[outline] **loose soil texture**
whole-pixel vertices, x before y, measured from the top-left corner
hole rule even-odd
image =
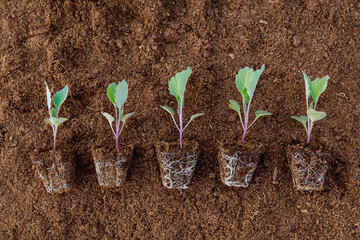
[[[360,2],[355,0],[312,1],[258,0],[251,1],[219,0],[109,0],[9,1],[1,0],[0,6],[0,239],[360,239],[360,79]],[[251,106],[251,116],[255,117],[254,110],[265,109],[275,114],[255,122],[246,139],[265,145],[264,154],[248,188],[231,189],[220,182],[217,141],[239,141],[242,133],[241,125],[235,112],[228,107],[230,98],[242,101],[234,83],[236,73],[247,65],[257,69],[263,64],[267,67],[259,80]],[[289,116],[305,114],[304,82],[301,69],[312,78],[330,75],[328,87],[321,96],[317,108],[328,113],[325,119],[315,123],[311,143],[324,146],[335,158],[330,162],[323,191],[314,193],[299,192],[294,189],[285,153],[286,146],[306,142],[304,127]],[[191,123],[184,133],[184,139],[198,141],[200,154],[191,185],[188,190],[169,190],[162,185],[154,144],[160,141],[178,141],[178,133],[169,115],[159,105],[176,106],[175,98],[168,93],[168,82],[171,77],[190,66],[193,70],[185,94],[185,123],[193,113],[204,112],[205,115]],[[129,98],[125,105],[125,112],[136,112],[127,122],[120,140],[124,144],[136,145],[125,185],[113,189],[103,188],[98,184],[90,147],[105,143],[114,144],[112,133],[101,111],[112,113],[114,108],[106,95],[107,84],[126,79],[129,85]],[[51,128],[42,120],[48,117],[44,79],[52,92],[69,85],[69,96],[62,106],[60,115],[70,119],[59,127],[58,149],[68,146],[75,152],[76,174],[74,190],[64,194],[49,194],[35,175],[29,155],[33,150],[53,145]]]

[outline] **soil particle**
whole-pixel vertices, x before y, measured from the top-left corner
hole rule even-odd
[[[359,160],[360,146],[359,105],[360,101],[359,68],[360,64],[359,31],[360,2],[354,0],[312,1],[267,0],[263,1],[207,0],[151,1],[135,0],[73,1],[26,0],[0,2],[0,239],[312,239],[360,239],[360,171]],[[263,63],[267,66],[259,81],[251,105],[250,115],[253,120],[255,110],[264,109],[274,113],[272,117],[260,119],[252,126],[246,140],[264,144],[264,154],[253,177],[250,187],[243,189],[231,189],[220,182],[217,141],[240,141],[242,130],[238,117],[229,107],[229,99],[242,100],[234,82],[236,73],[246,66],[259,69]],[[304,84],[301,69],[313,78],[330,75],[328,87],[319,100],[318,109],[327,113],[326,118],[315,123],[311,142],[326,146],[335,160],[330,164],[322,192],[300,193],[294,189],[284,147],[291,144],[305,143],[306,135],[303,127],[289,117],[293,115],[304,115]],[[192,114],[203,111],[205,115],[191,123],[184,133],[186,139],[198,142],[200,153],[190,188],[185,191],[172,191],[163,187],[154,146],[159,141],[178,141],[178,132],[168,114],[159,105],[168,105],[176,109],[175,99],[169,94],[167,84],[171,76],[189,66],[193,67],[193,73],[188,82],[185,97],[184,119],[188,120]],[[70,119],[59,128],[59,149],[67,146],[75,153],[76,177],[73,191],[63,194],[48,194],[34,172],[29,154],[35,149],[52,145],[52,130],[43,120],[47,115],[44,79],[53,91],[70,85],[69,97],[62,106],[61,116]],[[129,85],[129,95],[124,112],[137,112],[127,122],[120,140],[124,144],[136,145],[126,181],[122,188],[104,189],[98,183],[90,146],[115,143],[108,122],[100,112],[114,112],[113,107],[106,95],[106,85],[126,79]],[[278,169],[277,184],[273,184],[274,167]]]

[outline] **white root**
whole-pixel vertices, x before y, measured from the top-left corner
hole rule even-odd
[[[71,187],[69,183],[65,177],[64,179],[64,175],[66,175],[69,167],[61,161],[58,166],[55,161],[52,163],[50,167],[46,168],[44,168],[44,160],[41,160],[36,162],[36,171],[37,173],[43,181],[44,185],[48,193],[65,191]]]
[[[321,190],[323,186],[326,173],[328,167],[325,161],[322,160],[321,157],[315,158],[311,158],[310,161],[306,161],[306,155],[311,155],[306,153],[303,149],[302,151],[296,152],[292,155],[292,160],[290,163],[292,171],[292,176],[293,182],[295,186],[298,190],[309,190],[307,191],[316,190]]]
[[[163,152],[158,155],[158,158],[160,165],[162,175],[163,185],[168,188],[186,189],[190,186],[192,176],[197,162],[198,158],[195,152],[184,152],[180,150],[176,152]]]
[[[125,167],[128,160],[125,156],[120,156],[122,157],[118,157],[116,161],[113,159],[106,160],[102,162],[99,161],[94,157],[95,166],[97,174],[98,181],[101,186],[119,186],[125,182],[127,170]],[[108,174],[108,172],[115,172],[115,174]],[[111,171],[106,171],[109,170]]]
[[[224,172],[222,177],[224,182],[227,186],[238,187],[248,187],[260,159],[260,155],[258,154],[254,155],[254,154],[249,155],[245,154],[241,154],[240,152],[236,152],[232,155],[221,154],[220,159]]]

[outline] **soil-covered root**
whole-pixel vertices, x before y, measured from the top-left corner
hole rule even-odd
[[[69,190],[73,187],[75,176],[75,169],[74,156],[71,152],[58,150],[54,150],[46,151],[40,150],[35,153],[31,156],[35,169],[36,175],[38,175],[42,181],[48,193],[61,193],[65,192]]]
[[[183,144],[183,148],[180,148],[178,143],[172,143],[160,142],[155,145],[156,152],[160,167],[160,169],[163,185],[168,188],[185,189],[189,187],[198,159],[197,151],[198,149],[198,145],[196,142],[186,143]]]
[[[292,174],[292,177],[294,185],[297,190],[303,190],[312,191],[316,190],[319,191],[323,189],[326,174],[328,167],[328,161],[327,161],[330,157],[330,153],[324,153],[320,151],[315,151],[307,147],[299,145],[293,146],[288,146],[286,151],[288,160]]]
[[[220,143],[218,159],[219,160],[220,176],[221,180],[225,185],[233,187],[248,187],[251,180],[263,153],[263,146],[259,144],[243,142],[230,142],[226,143]]]
[[[125,182],[129,166],[132,158],[133,150],[133,144],[126,146],[120,146],[118,152],[116,149],[112,149],[101,147],[92,147],[92,154],[94,161],[98,181],[101,186],[108,187],[116,187],[121,185]]]

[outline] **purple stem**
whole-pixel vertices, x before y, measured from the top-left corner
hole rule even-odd
[[[120,123],[121,119],[120,116],[120,112],[119,114],[119,118],[116,124],[116,136],[115,134],[116,142],[116,149],[118,152],[119,146],[118,148],[119,133]]]
[[[54,124],[50,124],[52,125],[53,134],[54,142],[54,150],[56,147],[56,141],[57,129],[56,129]],[[50,119],[52,117],[51,113],[51,109],[47,109],[49,110]]]
[[[53,135],[54,133],[54,150],[56,147],[56,140],[57,134],[57,130],[58,129],[54,130]]]
[[[251,100],[249,100],[246,113],[244,125],[244,132],[242,138],[242,142],[244,142],[247,130],[248,130],[248,124],[249,114],[250,106],[252,98],[249,99]]]
[[[179,117],[180,129],[180,147],[181,147],[183,146],[182,141],[183,126],[182,113],[182,105],[180,105]]]
[[[310,139],[312,128],[310,127],[311,125],[311,121],[309,118],[308,122],[309,124],[310,122],[310,126],[308,123],[308,133],[307,143],[311,142],[310,141]]]

